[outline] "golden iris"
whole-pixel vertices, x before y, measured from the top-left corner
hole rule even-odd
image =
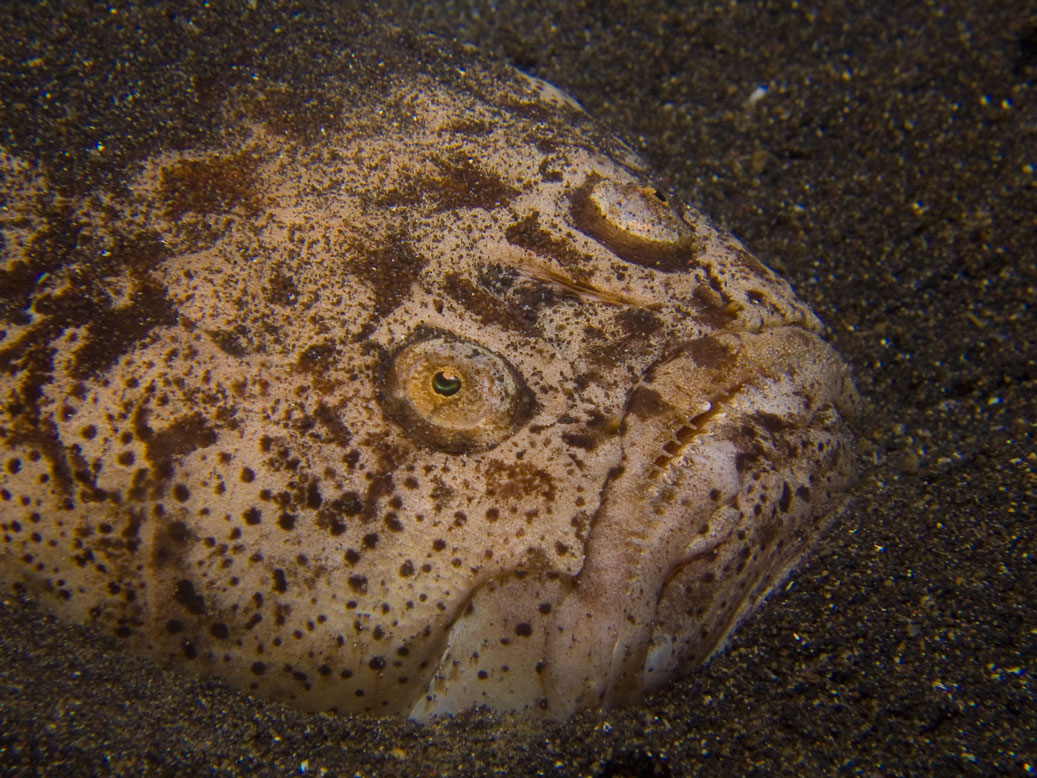
[[[393,354],[378,396],[387,415],[415,441],[448,453],[471,453],[492,448],[511,435],[534,411],[536,405],[528,388],[516,370],[503,357],[476,343],[443,333],[405,344]]]

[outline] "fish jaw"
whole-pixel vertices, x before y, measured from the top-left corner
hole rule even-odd
[[[680,670],[709,657],[745,615],[782,579],[803,553],[807,543],[838,510],[853,469],[846,417],[854,414],[859,401],[843,363],[818,336],[793,326],[685,344],[674,356],[654,366],[634,392],[622,429],[624,450],[621,468],[609,483],[588,535],[584,564],[571,595],[559,607],[547,650],[550,657],[547,690],[552,709],[564,714],[585,706],[625,706],[658,687]]]

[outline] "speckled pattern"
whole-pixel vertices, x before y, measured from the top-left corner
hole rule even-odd
[[[605,714],[581,713],[562,724],[525,725],[517,718],[481,713],[422,727],[393,720],[303,715],[127,657],[118,640],[58,624],[13,599],[0,610],[0,760],[10,774],[311,774],[810,775],[1024,774],[1031,764],[1033,635],[1034,394],[1032,126],[1036,20],[1027,4],[759,3],[680,9],[647,4],[596,14],[533,3],[485,5],[439,4],[419,24],[455,34],[568,89],[643,151],[668,183],[742,237],[766,264],[780,270],[823,317],[869,401],[867,460],[875,464],[853,506],[783,590],[746,623],[708,667],[639,706]],[[149,72],[142,85],[163,94],[162,134],[177,144],[197,121],[213,84],[267,77],[275,62],[308,62],[329,46],[300,32],[290,13],[215,17],[200,10],[84,18],[54,7],[19,24],[31,34],[3,38],[5,122],[34,123],[37,142],[93,162],[91,177],[119,170],[119,154],[153,142],[140,100],[107,100],[105,89],[132,94],[131,72]],[[96,156],[94,130],[62,107],[92,103],[114,142]],[[761,101],[746,102],[760,84],[768,87]],[[320,14],[299,7],[297,21]],[[148,65],[183,60],[180,69]]]
[[[782,281],[698,213],[653,184],[644,164],[554,87],[434,40],[410,36],[356,17],[364,38],[330,62],[320,90],[295,92],[286,83],[253,84],[213,97],[217,118],[196,146],[153,149],[113,183],[58,201],[48,156],[5,155],[0,383],[0,579],[65,617],[102,628],[134,650],[311,711],[401,713],[422,720],[479,705],[564,718],[579,708],[626,705],[713,653],[736,624],[779,582],[843,504],[854,461],[846,422],[860,404],[844,364],[818,336],[819,322]],[[391,72],[369,66],[371,52],[407,45],[416,56]]]

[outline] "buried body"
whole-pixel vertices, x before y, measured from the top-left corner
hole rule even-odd
[[[283,85],[229,89],[217,122],[192,146],[153,150],[128,168],[123,179],[57,197],[47,164],[5,149],[0,356],[0,579],[61,616],[117,634],[127,648],[310,710],[404,714],[421,719],[478,705],[560,718],[579,708],[628,704],[709,655],[794,564],[842,505],[853,462],[846,419],[859,403],[845,365],[819,337],[820,323],[785,283],[701,215],[659,187],[637,157],[552,86],[462,52],[439,53],[432,63],[325,79],[322,93],[300,96]]]

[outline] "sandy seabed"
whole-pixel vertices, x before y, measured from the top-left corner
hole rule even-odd
[[[387,18],[468,42],[565,88],[645,154],[669,182],[788,279],[823,318],[871,406],[862,426],[863,474],[854,500],[807,562],[709,665],[639,707],[535,725],[482,711],[425,727],[394,720],[306,715],[122,656],[115,641],[54,622],[15,598],[0,605],[0,773],[5,775],[510,776],[1026,775],[1037,769],[1034,749],[1035,547],[1037,360],[1037,17],[1030,2],[947,2],[798,2],[572,5],[538,2],[378,4]],[[103,99],[104,71],[120,60],[161,80],[170,60],[201,71],[231,63],[246,40],[277,40],[285,63],[306,61],[309,29],[333,30],[340,11],[316,1],[260,3],[232,7],[185,3],[77,10],[70,4],[4,4],[0,64],[5,129],[34,121],[44,137],[82,143],[74,123],[32,102],[51,84],[73,105]]]

